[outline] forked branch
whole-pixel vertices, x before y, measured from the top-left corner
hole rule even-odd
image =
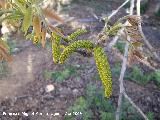
[[[143,113],[141,109],[133,102],[131,98],[129,98],[125,91],[124,85],[123,84],[124,80],[124,76],[127,66],[128,53],[129,49],[129,44],[130,43],[126,42],[124,55],[123,60],[121,71],[120,75],[119,80],[120,91],[118,101],[118,105],[116,113],[116,120],[119,120],[120,118],[120,113],[122,102],[123,95],[129,102],[130,102],[133,107],[135,107],[138,112],[142,115],[145,120],[148,120],[147,116]],[[133,15],[134,4],[135,0],[131,0],[130,3],[131,1],[130,10],[130,15]],[[130,37],[128,35],[127,37],[127,41],[130,41]]]

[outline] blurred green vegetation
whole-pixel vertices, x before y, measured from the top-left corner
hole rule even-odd
[[[138,113],[136,109],[134,108],[133,107],[130,103],[128,103],[130,102],[125,99],[123,99],[122,105],[121,116],[121,120],[143,120],[142,116]],[[153,112],[150,112],[146,113],[146,115],[147,116],[149,120],[154,120],[154,113]]]
[[[16,47],[17,49],[17,42],[14,40],[8,40],[7,43],[10,49],[10,53],[13,54],[15,49]]]
[[[155,16],[160,17],[160,7],[157,12],[156,11]]]
[[[123,41],[117,41],[117,44],[116,42],[115,46],[120,52],[121,53],[123,54],[124,52],[125,46],[125,42]]]
[[[94,120],[98,119],[103,120],[110,120],[114,119],[114,105],[113,105],[111,100],[108,100],[104,98],[104,93],[102,89],[98,88],[94,85],[92,84],[88,84],[86,88],[86,92],[85,96],[82,97],[82,96],[77,99],[76,100],[73,104],[73,105],[68,108],[68,112],[72,112],[71,113],[75,111],[76,112],[82,112],[82,115],[76,116],[65,116],[65,120],[73,120],[78,119],[87,120],[91,119]]]
[[[5,77],[6,77],[9,72],[8,63],[3,61],[0,61],[0,78]]]
[[[57,71],[51,71],[45,70],[43,73],[43,77],[44,75],[45,80],[52,80],[56,82],[60,82],[60,83],[65,81],[65,80],[70,78],[72,76],[77,75],[76,72],[76,66],[65,66],[64,69]]]
[[[154,113],[152,112],[148,112],[147,115],[148,119],[151,120],[155,120],[154,117]]]
[[[148,8],[149,5],[147,0],[145,0],[147,1],[142,4],[141,5],[140,11],[142,15],[143,14],[144,14]]]
[[[133,81],[141,85],[145,85],[149,83],[151,81],[153,81],[157,86],[158,87],[160,88],[160,71],[159,70],[148,73],[142,72],[144,71],[136,66],[134,66],[131,71],[132,72],[127,72],[125,78],[125,79]]]
[[[66,115],[64,119],[65,120],[114,120],[115,118],[115,114],[116,108],[111,99],[106,99],[104,96],[104,94],[103,89],[96,87],[96,85],[90,84],[88,84],[86,88],[86,92],[85,95],[80,97],[76,99],[74,103],[68,108],[67,113],[79,112],[83,113],[80,115],[76,115],[78,116],[72,115],[70,116]],[[121,120],[142,120],[142,118],[130,104],[127,100],[123,100],[123,103],[121,113]],[[150,119],[148,120],[153,120],[154,116],[152,112],[150,112],[146,114]]]
[[[154,71],[147,73],[145,73],[142,69],[137,66],[134,66],[128,70],[125,75],[125,80],[135,81],[134,82],[136,83],[144,86],[145,85],[152,81],[156,84],[155,85],[160,88],[160,70]],[[113,68],[112,66],[112,75],[115,77],[119,77],[120,72],[121,68],[121,64],[118,62],[116,63],[115,64]]]
[[[158,70],[156,71],[151,73],[150,77],[151,81],[152,79],[156,85],[160,88],[160,70]]]
[[[150,75],[151,77],[151,74],[145,74],[141,69],[136,66],[134,66],[131,70],[131,71],[126,73],[125,78],[126,80],[130,80],[135,82],[141,85],[146,85],[151,79]]]
[[[112,75],[117,78],[118,76],[119,78],[121,67],[121,63],[120,62],[116,62],[112,68],[111,67]]]

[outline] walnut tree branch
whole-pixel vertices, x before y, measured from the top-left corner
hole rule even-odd
[[[130,1],[131,0],[127,0],[113,12],[109,15],[111,16],[108,16],[109,21],[113,16],[117,14],[118,11]]]
[[[122,97],[124,96],[131,104],[134,108],[136,108],[137,111],[142,115],[145,120],[148,120],[147,116],[143,113],[141,109],[134,103],[130,97],[126,94],[123,83],[123,80],[127,65],[128,52],[129,48],[129,44],[130,43],[126,42],[124,56],[122,65],[121,72],[119,80],[120,84],[120,92],[118,100],[118,105],[116,113],[116,120],[119,120],[120,118],[120,112],[122,101]],[[135,0],[131,0],[130,13],[130,15],[133,15],[133,11],[134,5]],[[127,36],[128,41],[130,41],[130,38]],[[138,0],[137,1],[138,3]]]
[[[120,111],[122,103],[122,101],[124,90],[123,80],[127,65],[127,61],[129,48],[129,44],[130,43],[126,42],[124,56],[122,66],[120,75],[119,80],[120,91],[118,101],[118,105],[116,113],[116,120],[119,120],[120,118]],[[135,0],[131,0],[130,5],[130,15],[134,14],[133,13],[134,5]],[[129,36],[128,35],[127,38],[129,42],[130,40]]]
[[[158,61],[159,62],[160,62],[160,58],[155,51],[153,51],[153,47],[152,46],[147,39],[144,33],[143,32],[141,24],[138,25],[140,26],[138,26],[142,37],[144,42],[149,49],[151,51],[152,51],[154,56]],[[141,0],[137,0],[137,5],[136,3],[137,9],[137,15],[140,16],[140,10]]]

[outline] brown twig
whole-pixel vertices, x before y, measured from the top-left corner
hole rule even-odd
[[[126,70],[127,65],[127,61],[129,48],[129,44],[130,43],[126,42],[124,56],[122,66],[120,75],[119,80],[120,91],[118,101],[118,105],[116,113],[116,120],[119,120],[120,118],[120,111],[122,103],[123,92],[124,93],[125,92],[123,82],[124,75]],[[134,14],[133,13],[134,5],[135,0],[131,0],[130,9],[130,15]],[[130,37],[128,36],[127,35],[127,40],[130,41]]]
[[[109,20],[115,15],[116,15],[119,10],[127,4],[130,0],[126,0],[126,1],[113,12],[109,15],[111,16],[108,16],[108,20]]]
[[[120,111],[122,100],[123,95],[132,105],[134,107],[135,107],[138,112],[142,115],[145,120],[148,120],[147,116],[142,112],[142,111],[132,100],[126,93],[124,89],[123,82],[124,75],[127,65],[127,59],[128,55],[129,43],[127,42],[125,46],[125,50],[123,62],[121,70],[120,79],[119,77],[120,85],[120,92],[118,101],[118,105],[116,113],[116,120],[119,120],[120,116]],[[134,3],[135,0],[131,0],[130,15],[134,14],[133,13]],[[137,0],[137,5],[138,3],[139,2],[141,1]],[[127,39],[130,41],[130,38]]]
[[[120,111],[122,100],[123,95],[132,105],[135,109],[136,108],[137,111],[142,115],[145,120],[148,120],[147,116],[143,113],[143,112],[132,100],[126,93],[124,89],[123,82],[124,74],[126,69],[127,63],[128,51],[129,47],[129,43],[127,42],[125,46],[125,50],[123,62],[121,70],[120,79],[119,77],[120,85],[120,92],[118,101],[118,105],[116,113],[116,120],[119,120],[120,112]],[[130,15],[134,14],[133,13],[134,4],[135,0],[131,0]],[[139,10],[136,11],[140,11],[140,0],[137,0],[137,3]],[[128,40],[130,39],[129,37]]]

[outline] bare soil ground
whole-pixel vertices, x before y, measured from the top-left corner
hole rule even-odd
[[[13,61],[8,64],[8,66],[11,72],[7,77],[3,78],[0,81],[0,92],[1,90],[0,99],[1,99],[9,97],[15,97],[13,96],[17,94],[17,91],[21,91],[20,87],[21,88],[25,87],[27,84],[28,83],[34,81],[36,75],[42,70],[44,65],[47,61],[47,58],[49,62],[49,60],[47,54],[43,54],[45,53],[43,49],[39,49],[32,45],[31,41],[27,41],[23,43],[26,44],[28,44],[27,48],[23,48],[23,50],[19,53],[15,55],[13,55]]]
[[[95,83],[92,79],[97,72],[94,61],[89,58],[85,58],[76,53],[70,58],[64,66],[56,65],[52,62],[51,53],[46,50],[37,47],[33,45],[29,42],[19,42],[23,46],[22,51],[14,55],[13,54],[14,60],[9,65],[11,71],[7,77],[0,80],[0,113],[4,112],[25,112],[30,114],[33,112],[45,113],[49,113],[49,115],[42,115],[26,116],[22,115],[16,116],[0,116],[0,120],[62,120],[67,109],[73,102],[77,97],[85,95],[84,94],[87,83],[93,83],[101,86],[101,81]],[[71,5],[71,8],[67,11],[62,12],[68,14],[72,17],[76,17],[76,19],[63,27],[66,34],[71,32],[76,28],[85,27],[90,30],[92,34],[84,37],[94,38],[98,32],[103,26],[103,23],[99,23],[98,21],[91,22],[77,21],[81,18],[89,19],[94,17],[90,13],[90,9],[99,16],[101,16],[103,10],[104,14],[108,11],[118,7],[120,3],[115,2],[115,4],[110,2],[100,1],[102,2],[96,4],[104,4],[108,7],[101,6],[104,8],[100,9],[94,8],[95,7],[102,8],[94,3],[90,4],[82,2],[80,5],[80,3]],[[146,113],[150,111],[154,113],[156,117],[155,120],[160,120],[159,112],[160,114],[160,91],[152,82],[146,86],[141,86],[129,81],[125,81],[126,90],[129,95],[140,108]],[[64,67],[70,65],[75,66],[79,65],[81,66],[86,65],[82,68],[76,67],[76,76],[71,77],[65,81],[61,83],[55,83],[49,80],[48,81],[44,79],[43,72],[45,69],[54,71],[62,69]],[[160,29],[156,25],[154,26],[148,23],[146,18],[146,22],[144,22],[145,27],[144,30],[153,45],[158,46],[160,45],[159,37]],[[117,104],[118,93],[119,89],[118,84],[118,80],[113,76],[113,94],[112,98],[115,102]],[[49,84],[54,84],[55,90],[50,93],[45,92],[45,87]],[[115,61],[113,53],[106,53],[110,56],[109,60],[113,67]],[[58,116],[51,116],[51,114],[57,112],[62,113]],[[125,12],[123,9],[121,13]],[[152,32],[151,29],[155,29]],[[121,14],[118,15],[121,16]]]

